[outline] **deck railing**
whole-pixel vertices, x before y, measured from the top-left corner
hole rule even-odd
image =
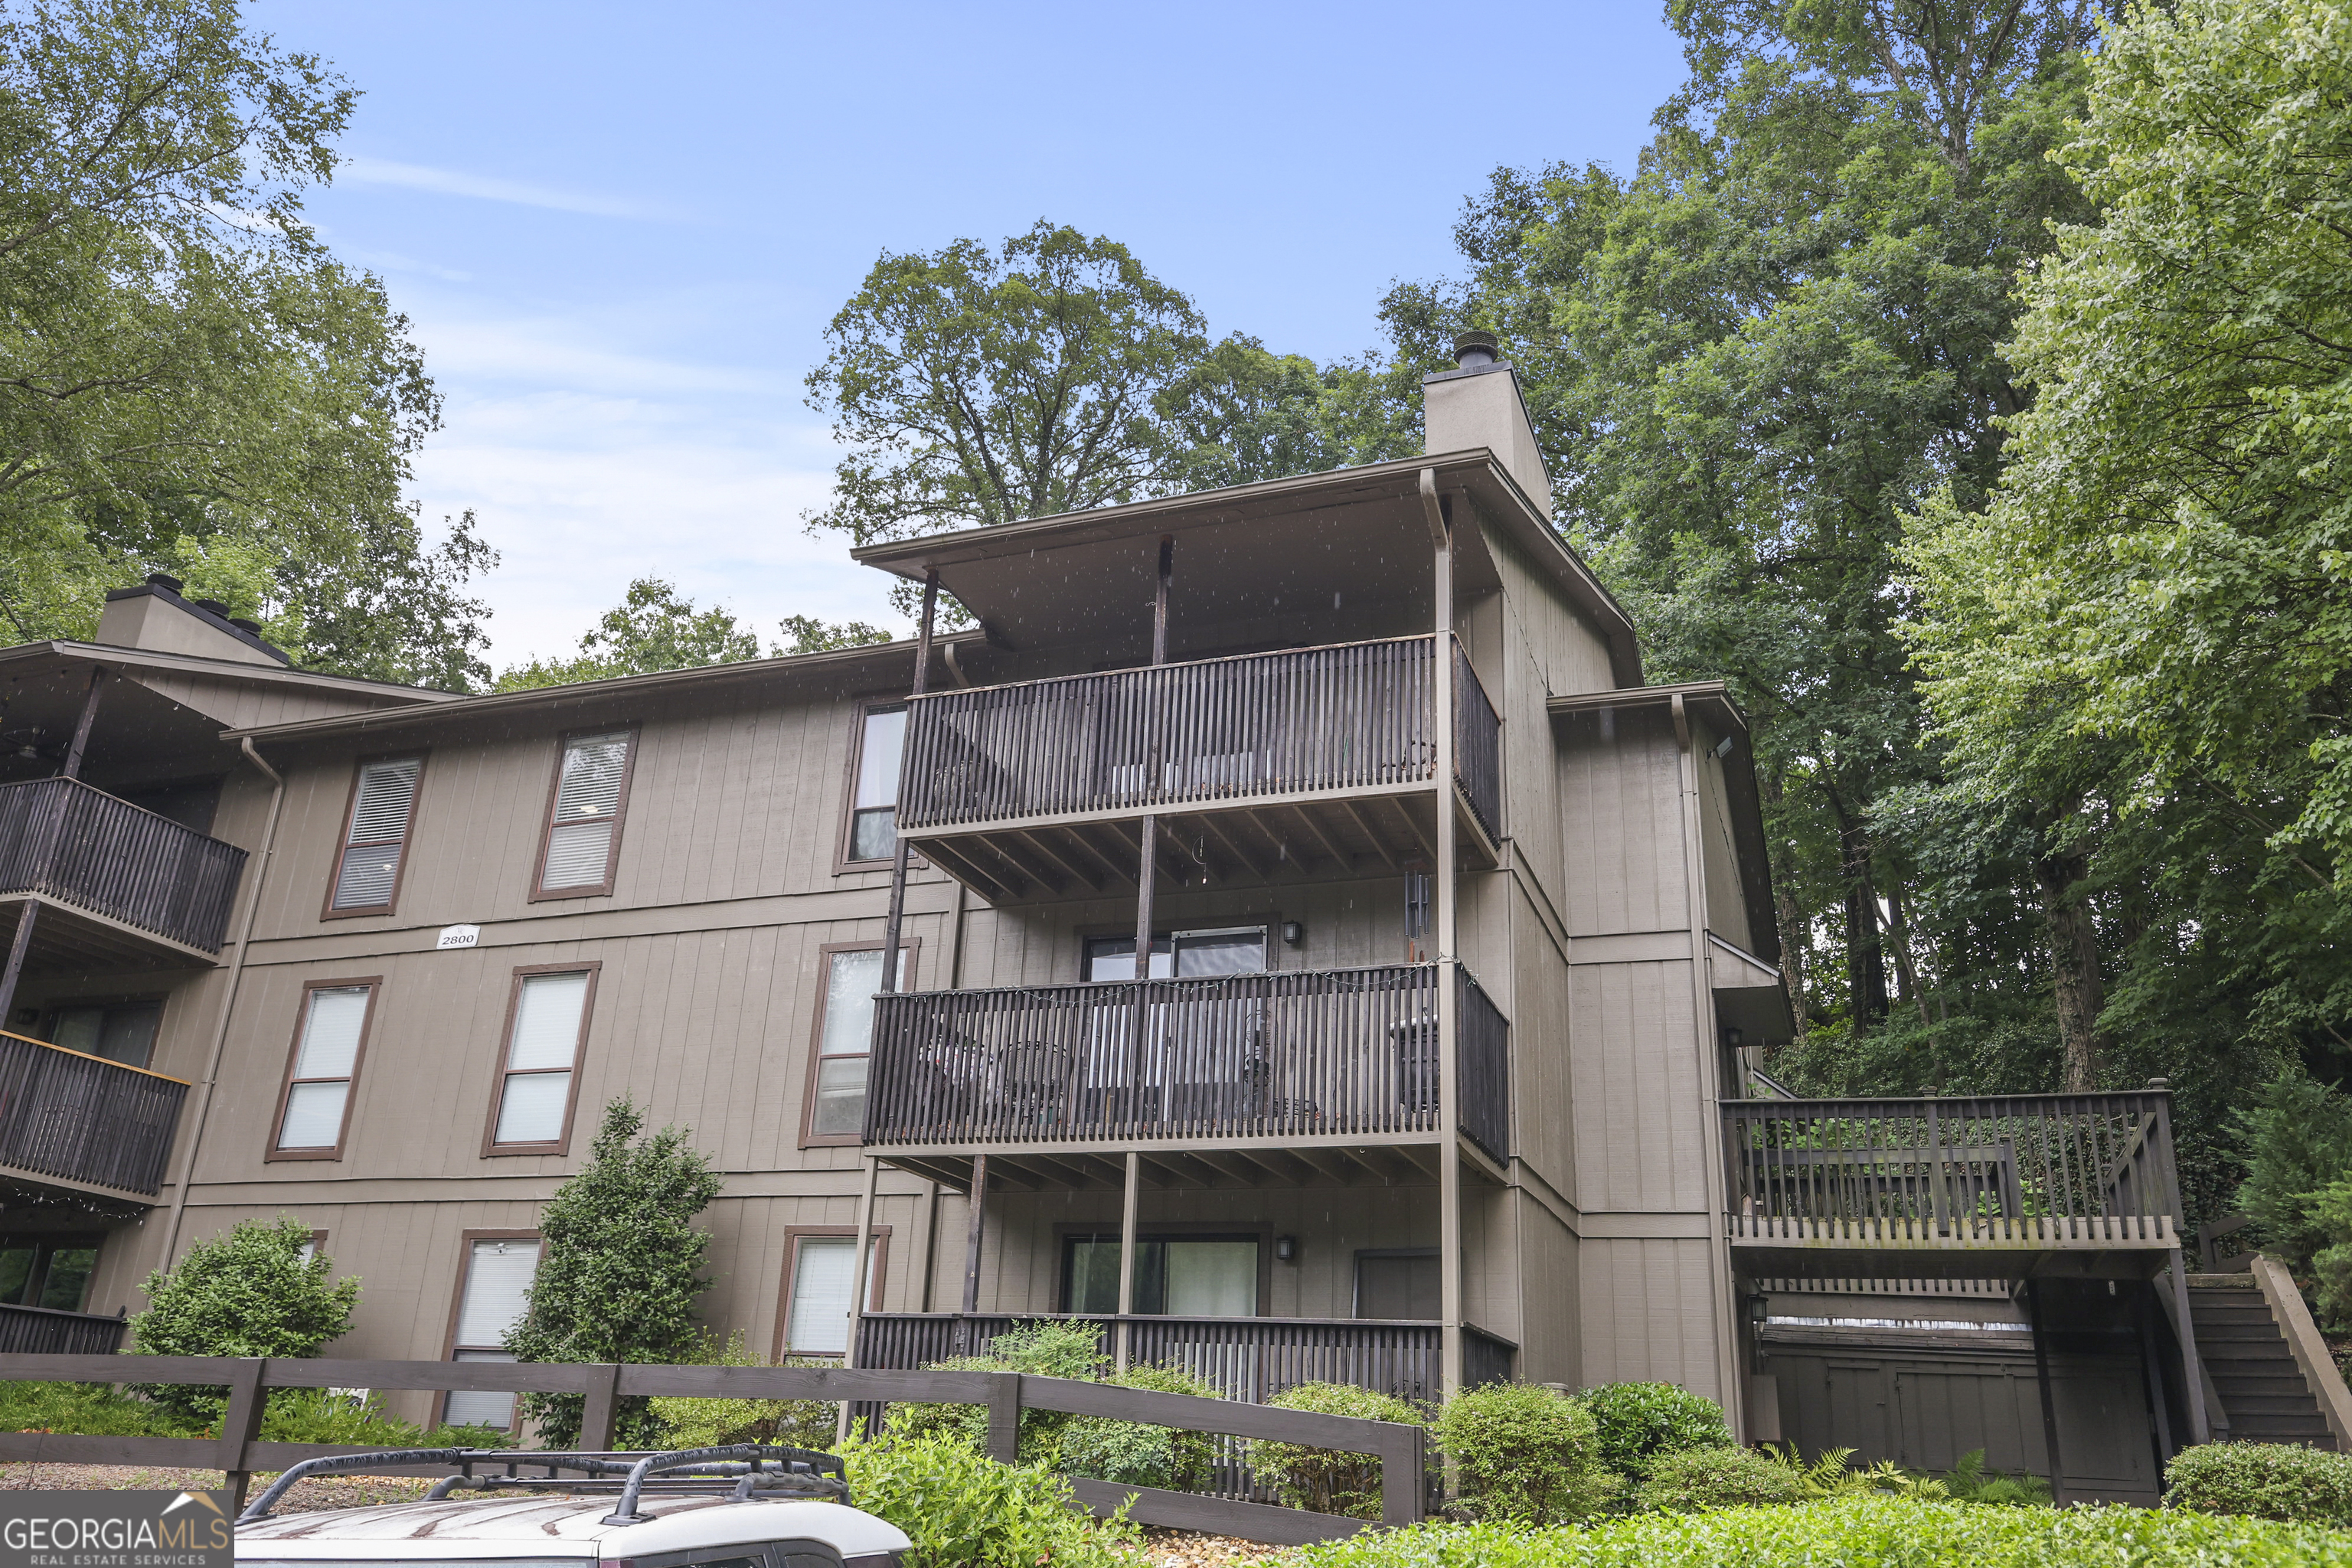
[[[1432,637],[1417,637],[1227,658],[926,694],[911,700],[896,819],[901,829],[918,830],[1099,812],[1138,811],[1319,792],[1361,790],[1430,781],[1434,765]],[[1457,777],[1491,835],[1499,827],[1499,721],[1457,646]]]
[[[1496,1159],[1507,1161],[1510,1157],[1508,1024],[1468,969],[1457,966],[1459,1092],[1461,1130]]]
[[[0,785],[0,892],[39,894],[55,898],[205,952],[217,952],[223,942],[247,852],[79,782],[54,778]]]
[[[10,1034],[0,1033],[0,1166],[151,1196],[159,1192],[187,1086],[186,1082]]]
[[[2153,1090],[2106,1094],[1965,1098],[1726,1101],[1722,1103],[1734,1238],[1946,1242],[2160,1242],[2178,1234],[2179,1200],[2166,1092]]]
[[[1442,1386],[1442,1328],[1434,1321],[1340,1319],[1201,1318],[1138,1314],[1128,1317],[1130,1361],[1137,1364],[1179,1366],[1228,1398],[1261,1403],[1303,1382],[1325,1382],[1364,1387],[1417,1403],[1435,1400]],[[987,1353],[991,1341],[1018,1325],[1041,1320],[1091,1324],[1105,1355],[1111,1354],[1117,1315],[1023,1314],[999,1315],[872,1313],[860,1318],[857,1365],[911,1371],[953,1356]],[[1465,1384],[1510,1380],[1516,1346],[1476,1328],[1465,1326]]]
[[[117,1352],[128,1328],[125,1319],[0,1302],[0,1354],[111,1354]]]
[[[1438,1125],[1436,964],[877,995],[864,1142],[881,1146],[1432,1132]],[[1464,1128],[1499,1155],[1507,1138],[1507,1030],[1465,973]]]

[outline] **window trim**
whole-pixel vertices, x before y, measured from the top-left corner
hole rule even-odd
[[[353,757],[345,810],[341,816],[320,916],[322,921],[368,916],[386,916],[395,913],[410,860],[409,851],[416,838],[430,761],[430,748],[417,747]],[[333,907],[345,852],[351,847],[350,836],[354,820],[362,773],[370,763],[404,760],[413,757],[418,762],[418,772],[392,889],[384,904],[338,909]]]
[[[1279,935],[1286,918],[1278,909],[1262,911],[1245,910],[1229,919],[1206,917],[1168,920],[1166,931],[1154,931],[1154,942],[1161,934],[1173,935],[1180,931],[1194,934],[1258,929],[1264,931],[1265,967],[1259,973],[1275,973],[1281,970],[1281,954],[1286,945]],[[1100,938],[1121,938],[1132,941],[1135,927],[1131,921],[1123,924],[1083,923],[1072,929],[1076,939],[1075,978],[1078,983],[1089,984],[1087,946]],[[1113,984],[1133,982],[1102,982]]]
[[[783,1227],[784,1251],[778,1300],[772,1361],[780,1363],[789,1355],[824,1355],[831,1352],[794,1351],[786,1343],[790,1329],[793,1287],[802,1242],[809,1238],[849,1238],[854,1246],[858,1228],[853,1225],[795,1225]],[[868,1279],[868,1300],[866,1313],[882,1311],[890,1248],[891,1226],[877,1223],[869,1227],[875,1258]]]
[[[459,1234],[457,1268],[440,1362],[453,1363],[458,1347],[456,1339],[469,1279],[474,1243],[478,1241],[528,1239],[541,1242],[541,1264],[544,1263],[544,1236],[536,1228],[487,1228],[464,1230]],[[446,1405],[451,1390],[443,1389],[435,1393],[430,1424],[436,1427],[445,1425]],[[520,1394],[516,1395],[515,1417],[507,1431],[519,1433],[521,1423]]]
[[[1253,1319],[1271,1316],[1274,1261],[1273,1246],[1276,1226],[1270,1222],[1258,1224],[1210,1221],[1168,1221],[1137,1225],[1138,1245],[1154,1241],[1255,1240],[1257,1246],[1256,1302]],[[1074,1312],[1069,1304],[1071,1243],[1077,1238],[1108,1237],[1115,1241],[1120,1237],[1120,1226],[1115,1222],[1108,1224],[1064,1221],[1054,1225],[1055,1270],[1054,1296],[1063,1315]],[[1136,1317],[1163,1317],[1168,1315],[1137,1313]]]
[[[280,1093],[268,1130],[265,1163],[312,1160],[340,1161],[345,1153],[360,1082],[384,978],[380,975],[305,981],[296,1013]],[[280,1149],[278,1145],[295,1079],[294,1073],[310,1016],[312,993],[317,991],[363,987],[368,992],[358,1044],[355,1050],[342,1114],[335,1144],[322,1148]]]
[[[635,721],[572,729],[558,733],[555,757],[541,820],[541,829],[527,902],[534,902],[611,895],[614,889],[642,735],[642,722]],[[612,820],[612,832],[604,879],[601,884],[585,884],[552,889],[541,887],[555,824],[555,813],[562,780],[564,755],[576,739],[617,732],[627,735],[627,752]]]
[[[892,868],[896,856],[875,859],[852,859],[856,809],[856,802],[860,778],[865,725],[870,713],[877,709],[907,708],[912,697],[903,694],[895,696],[874,696],[860,700],[856,706],[845,768],[845,786],[834,869],[835,876]],[[894,823],[897,803],[893,801]],[[914,858],[910,845],[910,865]]]
[[[530,1155],[566,1156],[576,1113],[590,1029],[603,961],[585,960],[568,963],[519,966],[511,970],[509,996],[492,1065],[494,1083],[479,1154],[483,1158]],[[495,1142],[508,1079],[514,1075],[506,1067],[526,980],[531,976],[552,973],[586,973],[587,978],[563,1117],[562,1136],[554,1141],[502,1144]]]
[[[815,995],[801,1113],[798,1148],[860,1146],[863,1134],[816,1133],[813,1127],[822,1061],[822,1047],[829,993],[830,970],[834,954],[853,952],[881,952],[884,943],[879,937],[871,940],[822,944],[819,948]],[[901,936],[900,990],[910,990],[919,970],[920,939],[910,936]],[[870,1042],[863,1059],[871,1060]]]

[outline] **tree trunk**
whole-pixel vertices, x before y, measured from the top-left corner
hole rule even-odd
[[[2097,1086],[2105,1045],[2096,1023],[2105,1003],[2095,921],[2081,893],[2087,873],[2087,857],[2080,851],[2048,853],[2036,859],[2034,868],[2053,963],[2053,990],[2063,1065],[2063,1093],[2092,1092]]]
[[[1794,894],[1793,856],[1786,839],[1771,839],[1776,924],[1780,948],[1780,963],[1794,1019],[1794,1044],[1802,1044],[1808,1026],[1804,956],[1809,947],[1807,923]],[[1778,810],[1783,798],[1781,775],[1774,769],[1759,779],[1769,832],[1778,828]]]
[[[1844,908],[1850,1014],[1853,1031],[1857,1037],[1866,1034],[1886,1016],[1889,1005],[1880,916],[1871,864],[1872,846],[1867,828],[1852,819],[1836,790],[1825,791],[1838,823],[1842,875],[1845,885]]]
[[[1898,881],[1886,894],[1890,917],[1885,934],[1891,941],[1903,1000],[1913,1005],[1922,1025],[1928,1025],[1930,1021],[1927,1000],[1916,967],[1901,886]]]

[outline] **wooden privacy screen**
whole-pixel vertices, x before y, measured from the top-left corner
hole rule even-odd
[[[280,1469],[307,1458],[375,1451],[366,1447],[261,1442],[257,1438],[268,1389],[291,1388],[572,1393],[586,1396],[580,1447],[601,1452],[612,1442],[617,1400],[640,1395],[973,1404],[989,1407],[989,1453],[1007,1463],[1015,1461],[1020,1414],[1024,1407],[1147,1423],[1213,1435],[1276,1440],[1374,1456],[1382,1463],[1382,1525],[1404,1525],[1422,1518],[1425,1466],[1422,1427],[1075,1381],[982,1372],[906,1372],[813,1368],[226,1358],[16,1355],[0,1359],[0,1374],[16,1381],[111,1383],[132,1375],[143,1383],[226,1385],[229,1405],[217,1438],[158,1438],[30,1433],[0,1434],[0,1460],[221,1468],[240,1499],[254,1470]],[[1363,1521],[1227,1499],[1067,1478],[1077,1502],[1099,1514],[1126,1506],[1134,1522],[1227,1533],[1283,1545],[1337,1539],[1369,1528]],[[386,1466],[384,1473],[447,1473],[441,1466]]]

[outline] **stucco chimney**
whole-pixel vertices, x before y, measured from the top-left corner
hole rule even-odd
[[[1514,368],[1499,357],[1499,346],[1494,334],[1476,331],[1464,332],[1455,342],[1456,369],[1427,375],[1423,378],[1426,454],[1438,455],[1481,447],[1488,448],[1548,518],[1552,508],[1551,489]]]
[[[264,640],[252,622],[228,618],[226,605],[211,600],[190,601],[182,595],[182,582],[163,574],[152,574],[140,586],[110,591],[94,639],[101,644],[248,663],[283,665],[290,662],[288,656]]]

